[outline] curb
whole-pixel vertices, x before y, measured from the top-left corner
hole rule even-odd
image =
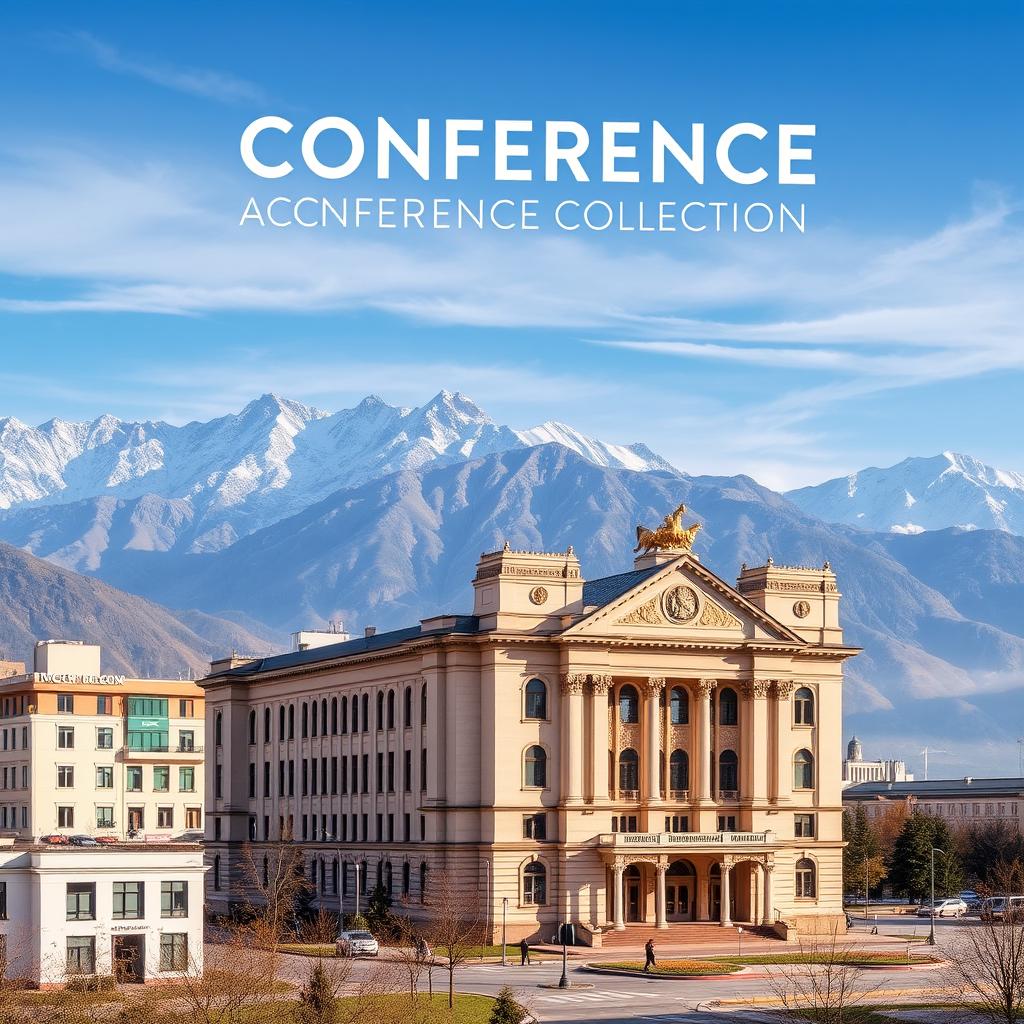
[[[585,964],[580,969],[591,973],[614,976],[642,978],[659,981],[714,981],[735,980],[745,975],[749,977],[758,977],[751,974],[747,966],[740,967],[739,970],[725,974],[657,974],[645,973],[641,970],[626,970],[598,967]]]

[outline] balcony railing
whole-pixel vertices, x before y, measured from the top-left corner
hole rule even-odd
[[[145,748],[134,748],[124,744],[123,749],[125,753],[134,755],[145,754],[179,753],[186,754],[201,754],[205,751],[203,745],[165,745],[153,746]]]
[[[671,792],[671,800],[679,802],[685,802],[689,801],[689,789],[678,789],[680,790],[673,789]]]
[[[625,802],[639,802],[639,790],[619,790],[618,795],[618,799]]]
[[[721,789],[719,792],[719,799],[722,801],[737,801],[739,797],[738,790],[732,789]]]

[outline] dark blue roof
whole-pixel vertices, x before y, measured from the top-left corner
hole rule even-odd
[[[357,638],[339,643],[258,659],[217,674],[219,676],[247,676],[263,672],[280,670],[392,647],[415,639],[454,634],[470,634],[478,632],[479,620],[474,616],[455,616],[453,626],[424,631],[420,625]]]
[[[616,599],[662,569],[664,565],[658,565],[585,582],[583,589],[583,603],[585,607],[603,606]]]
[[[882,781],[867,782],[847,787],[843,792],[843,799],[870,799],[876,797],[906,797],[911,796],[941,798],[948,796],[964,797],[972,795],[1024,793],[1024,777],[985,778],[976,776],[947,780],[934,780],[890,783]]]

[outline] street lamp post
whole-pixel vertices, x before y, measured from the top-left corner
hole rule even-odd
[[[865,882],[865,891],[864,914],[866,920],[868,914],[869,894],[869,866],[867,857],[866,855],[864,860]]]
[[[508,900],[508,896],[502,897],[502,958],[501,960],[502,966],[507,966],[506,949],[506,919]]]
[[[931,847],[930,862],[931,866],[930,875],[931,896],[930,911],[930,928],[928,944],[933,946],[936,944],[935,931],[935,853],[945,855],[945,851],[937,848]]]
[[[561,926],[561,933],[563,958],[562,969],[562,974],[558,984],[558,989],[567,989],[572,986],[567,974],[567,947],[566,943],[567,933],[567,929],[564,922]]]
[[[355,873],[355,916],[358,918],[360,914],[360,865],[358,860],[354,861]]]

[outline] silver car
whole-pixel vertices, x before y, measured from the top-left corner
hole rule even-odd
[[[342,931],[337,938],[336,948],[339,955],[347,957],[370,956],[377,956],[379,952],[379,944],[372,934],[366,931]]]
[[[945,917],[960,918],[968,912],[968,907],[965,901],[959,898],[949,898],[934,901],[934,916],[938,918]],[[919,907],[915,914],[920,917],[932,917],[932,906],[929,902]]]

